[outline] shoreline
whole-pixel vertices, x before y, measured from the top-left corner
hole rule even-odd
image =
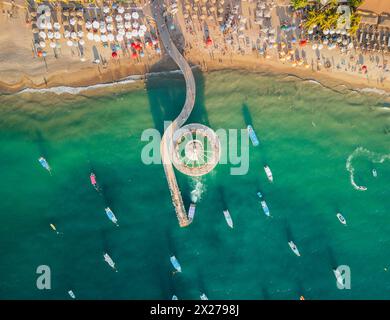
[[[26,76],[19,82],[15,84],[7,84],[0,81],[0,95],[10,95],[27,93],[31,93],[78,94],[84,91],[101,89],[118,85],[123,85],[138,82],[144,82],[148,76],[161,74],[174,73],[181,73],[179,69],[175,68],[172,62],[164,57],[149,69],[144,65],[139,65],[121,66],[107,69],[106,72],[96,76],[96,68],[87,68],[83,70],[70,73],[66,71],[59,73],[48,78],[46,83],[36,83]],[[246,56],[241,59],[232,58],[228,63],[219,63],[210,59],[201,61],[196,59],[191,59],[192,55],[187,55],[192,68],[198,68],[205,73],[217,71],[246,71],[258,73],[265,76],[269,75],[284,78],[291,77],[304,82],[311,82],[338,93],[342,93],[347,91],[365,94],[370,94],[379,95],[385,98],[390,98],[390,86],[375,86],[370,83],[366,83],[361,78],[354,79],[343,73],[336,73],[315,72],[311,70],[299,68],[300,69],[290,67],[271,60],[255,58],[250,59]],[[145,72],[134,73],[143,69]]]

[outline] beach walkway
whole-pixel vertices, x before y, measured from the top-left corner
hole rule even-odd
[[[170,139],[173,139],[173,133],[182,126],[187,120],[193,109],[195,101],[195,95],[196,89],[195,80],[190,66],[178,50],[172,40],[170,36],[168,28],[164,20],[163,13],[163,1],[154,0],[152,4],[152,9],[155,20],[156,20],[160,38],[167,52],[179,67],[184,76],[186,84],[186,100],[181,112],[165,131],[161,141],[160,150],[165,173],[178,220],[181,227],[185,227],[190,223],[187,217],[186,211],[178,184],[176,178],[170,155],[175,150],[170,150]]]

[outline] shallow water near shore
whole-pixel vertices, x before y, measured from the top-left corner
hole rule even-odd
[[[231,176],[229,165],[218,165],[213,172],[199,179],[177,175],[187,209],[191,200],[191,191],[195,189],[198,200],[194,222],[187,228],[179,228],[171,202],[162,166],[142,164],[141,152],[146,143],[140,140],[143,130],[149,128],[163,129],[163,120],[172,120],[180,111],[185,99],[185,85],[181,75],[177,73],[151,76],[144,86],[99,89],[99,94],[79,95],[40,93],[0,97],[0,209],[2,220],[0,227],[0,298],[53,299],[68,299],[67,291],[71,289],[79,299],[170,299],[174,293],[181,299],[198,299],[202,291],[211,299],[298,299],[302,294],[307,299],[388,299],[390,287],[390,200],[390,111],[383,97],[347,91],[341,94],[306,81],[237,71],[219,71],[204,75],[197,73],[197,103],[188,123],[200,122],[214,129],[241,129],[251,122],[260,140],[260,147],[250,146],[248,174]],[[338,290],[332,268],[347,264],[351,269],[351,290]],[[38,290],[36,286],[36,270],[39,265],[51,266],[52,290]],[[256,191],[262,191],[273,217],[263,215]],[[113,210],[119,221],[119,229],[108,220],[103,210],[107,205]],[[168,257],[175,254],[184,272],[174,274]],[[99,194],[90,186],[89,175],[93,170],[103,191]],[[108,252],[119,270],[116,274],[103,260],[103,252]],[[234,223],[234,230],[227,227],[222,210],[228,207]],[[45,156],[52,168],[52,176],[37,163],[40,156]],[[268,163],[274,175],[274,184],[268,183],[263,168]],[[293,239],[302,256],[296,257],[286,243]],[[337,221],[336,212],[341,212],[347,220],[347,227]],[[357,191],[351,182],[351,171],[356,185],[367,187],[367,191]],[[62,234],[58,235],[49,228],[52,222]],[[378,171],[377,179],[372,176],[373,167]]]

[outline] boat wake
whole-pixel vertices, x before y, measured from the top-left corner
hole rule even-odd
[[[346,168],[347,170],[350,174],[350,180],[352,185],[356,190],[363,191],[367,190],[367,187],[363,186],[359,186],[355,181],[354,175],[355,171],[354,166],[353,168],[352,162],[354,158],[364,156],[374,163],[382,163],[387,160],[390,160],[390,154],[382,154],[376,153],[362,147],[358,147],[351,153],[347,159],[346,164]]]
[[[201,200],[203,194],[205,190],[205,186],[204,185],[201,181],[201,179],[200,177],[196,177],[191,180],[191,186],[193,189],[191,192],[191,201],[194,203],[196,203]]]

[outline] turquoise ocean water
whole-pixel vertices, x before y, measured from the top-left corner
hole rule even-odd
[[[134,85],[81,93],[77,95],[44,93],[0,96],[0,298],[69,299],[67,292],[71,288],[79,299],[170,299],[174,293],[181,299],[199,299],[200,292],[205,292],[209,299],[298,299],[302,294],[307,299],[390,299],[390,111],[384,97],[350,92],[338,93],[314,83],[301,81],[292,77],[280,77],[235,71],[222,71],[203,75],[197,73],[197,104],[188,122],[201,122],[215,129],[241,129],[252,123],[261,142],[260,147],[250,147],[250,163],[248,175],[231,176],[229,165],[218,165],[213,172],[197,180],[177,173],[186,206],[190,204],[190,194],[197,182],[200,195],[194,221],[188,228],[179,228],[171,202],[162,165],[143,165],[140,154],[146,143],[139,140],[145,128],[163,129],[163,120],[173,119],[181,109],[185,97],[184,82],[180,74],[154,76],[148,80],[144,89]],[[351,269],[351,290],[338,290],[332,268],[347,264]],[[38,290],[36,286],[38,265],[47,265],[51,268],[52,290]],[[262,212],[256,193],[261,190],[273,216],[268,219]],[[118,218],[120,227],[116,227],[105,217],[104,206],[110,206]],[[179,259],[184,272],[175,275],[168,257],[173,254]],[[100,195],[91,187],[88,176],[93,170],[103,190]],[[365,192],[354,190],[347,167],[347,158],[357,184],[368,188]],[[52,177],[40,166],[37,160],[42,154],[53,168]],[[116,274],[103,260],[103,252],[108,252],[120,271]],[[228,228],[222,213],[226,204],[234,221],[234,229]],[[271,167],[276,182],[269,184],[262,167],[266,163]],[[293,254],[287,243],[291,238],[297,244],[302,257]],[[335,216],[340,210],[349,224],[342,226]],[[53,222],[63,234],[58,235],[49,228]],[[378,173],[377,179],[370,173],[374,167]]]

